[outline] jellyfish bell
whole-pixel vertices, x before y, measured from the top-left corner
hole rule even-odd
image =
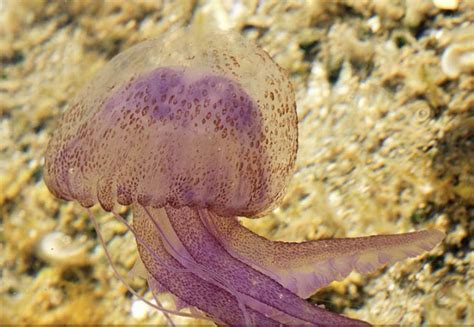
[[[284,73],[263,50],[235,35],[197,35],[186,33],[175,33],[167,37],[146,41],[121,53],[105,66],[74,100],[60,122],[61,127],[53,136],[47,149],[45,171],[45,181],[55,195],[62,198],[78,200],[84,207],[99,202],[108,211],[116,204],[130,205],[135,202],[160,207],[170,204],[176,207],[189,205],[207,208],[223,216],[253,216],[268,212],[282,196],[293,170],[297,147],[297,120],[294,96],[290,83]]]
[[[168,290],[179,302],[200,310],[211,320],[228,325],[295,325],[342,324],[361,325],[366,323],[329,312],[304,300],[317,289],[336,279],[344,278],[352,270],[364,272],[429,250],[441,240],[442,232],[426,231],[406,234],[292,243],[274,242],[252,233],[239,224],[236,216],[257,217],[268,213],[280,200],[293,171],[297,148],[297,119],[294,93],[286,74],[262,49],[234,34],[206,34],[184,30],[156,39],[145,41],[117,55],[93,78],[70,104],[48,146],[45,159],[45,182],[53,194],[62,199],[76,200],[86,208],[98,203],[126,225],[136,238],[140,258],[144,265],[149,286],[154,294]],[[132,206],[133,226],[116,212],[117,204]],[[193,316],[197,314],[184,314],[155,305],[157,309],[170,313]],[[104,244],[97,222],[91,217],[100,241]],[[107,250],[106,254],[116,272]]]

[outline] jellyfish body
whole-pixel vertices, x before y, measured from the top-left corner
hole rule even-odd
[[[361,324],[365,323],[331,313],[304,300],[317,289],[356,270],[364,273],[386,264],[429,250],[441,240],[442,232],[426,231],[407,234],[316,241],[301,243],[272,242],[250,232],[238,223],[236,216],[257,217],[269,212],[280,200],[294,168],[297,148],[297,119],[294,93],[286,75],[263,50],[235,35],[205,35],[187,30],[163,38],[145,41],[116,56],[78,95],[62,118],[60,126],[49,143],[45,160],[45,181],[52,193],[61,199],[76,200],[86,208],[98,203],[106,210],[113,212],[117,204],[132,205],[133,226],[140,257],[146,269],[149,287],[155,292],[169,291],[184,305],[197,308],[218,323],[230,325],[292,325]]]

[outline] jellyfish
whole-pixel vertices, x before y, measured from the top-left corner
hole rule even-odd
[[[153,294],[170,292],[179,304],[177,309],[164,308],[159,302],[151,305],[169,315],[194,316],[211,320],[220,325],[253,325],[258,326],[289,325],[363,325],[367,323],[330,312],[305,300],[320,288],[345,277],[353,270],[364,273],[431,249],[444,237],[441,231],[428,230],[402,234],[320,240],[298,243],[267,240],[242,226],[237,217],[257,218],[266,215],[279,204],[294,169],[298,144],[297,117],[294,92],[287,75],[264,50],[238,35],[216,32],[211,34],[186,29],[140,43],[115,56],[71,101],[48,145],[45,157],[44,179],[49,190],[60,199],[76,201],[86,209],[98,204],[125,224],[134,235],[148,285]],[[118,205],[130,206],[134,220],[130,223],[118,213]],[[182,306],[194,308],[188,313],[178,310]],[[90,214],[102,242],[99,226]]]

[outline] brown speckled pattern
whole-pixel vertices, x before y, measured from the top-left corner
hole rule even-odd
[[[97,75],[71,103],[49,145],[45,158],[45,180],[51,191],[60,198],[77,199],[83,206],[90,206],[98,202],[108,211],[117,203],[127,205],[137,202],[158,207],[167,204],[175,206],[194,205],[210,208],[220,215],[257,215],[269,210],[282,195],[293,169],[297,147],[297,123],[294,95],[285,74],[268,56],[263,50],[234,36],[217,35],[200,40],[200,34],[193,40],[185,34],[180,40],[175,36],[147,41],[119,54],[107,65]],[[180,50],[182,42],[190,46]],[[209,46],[201,47],[201,42],[206,42]]]

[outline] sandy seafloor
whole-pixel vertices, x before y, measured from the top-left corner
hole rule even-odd
[[[89,324],[138,324],[165,323],[163,315],[143,308],[112,273],[85,210],[77,204],[57,200],[48,191],[42,179],[43,156],[51,131],[57,128],[57,119],[79,88],[114,55],[140,41],[189,24],[205,24],[207,28],[232,29],[259,43],[289,74],[297,94],[300,146],[295,174],[282,205],[268,217],[245,223],[251,229],[271,239],[301,241],[322,238],[405,232],[426,228],[438,228],[448,234],[442,244],[427,254],[390,266],[368,276],[353,273],[342,282],[336,282],[312,296],[309,301],[324,305],[330,310],[377,324],[434,325],[474,324],[474,92],[474,25],[474,0],[448,1],[417,0],[261,1],[38,1],[0,0],[0,323]],[[103,225],[103,232],[119,271],[126,276],[136,260],[135,243],[127,229],[96,207],[93,212]],[[144,280],[131,277],[130,284],[142,293],[146,290]],[[196,321],[177,317],[175,323],[194,325]],[[452,56],[443,57],[450,48]]]

